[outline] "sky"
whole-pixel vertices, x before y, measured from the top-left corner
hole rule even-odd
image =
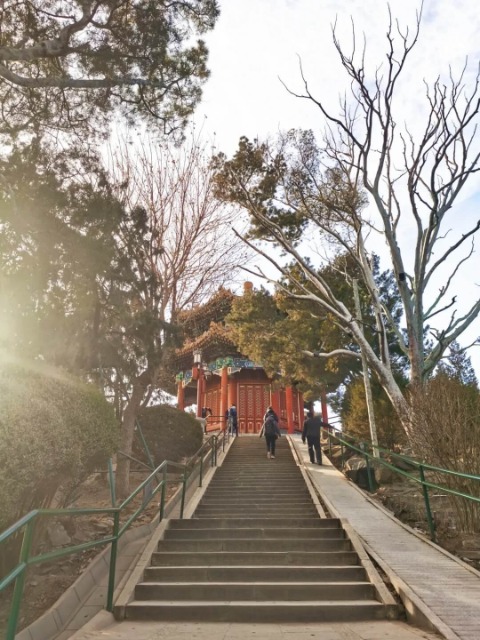
[[[205,39],[210,52],[209,65],[211,76],[205,85],[203,100],[196,114],[196,123],[214,143],[216,149],[230,155],[234,153],[240,136],[263,139],[290,128],[313,129],[320,141],[325,121],[312,102],[293,97],[284,86],[300,94],[303,86],[300,74],[300,61],[312,94],[324,101],[331,110],[336,110],[340,95],[348,91],[349,85],[332,42],[332,25],[336,22],[337,34],[346,51],[350,51],[353,21],[358,42],[366,41],[366,70],[373,70],[381,63],[386,49],[386,35],[388,24],[388,4],[383,0],[220,0],[221,15],[215,28]],[[403,75],[401,109],[398,116],[414,130],[421,125],[425,95],[424,80],[431,81],[438,77],[447,78],[450,70],[457,76],[466,64],[465,85],[472,86],[480,57],[480,13],[477,0],[425,0],[420,37]],[[462,226],[464,220],[477,219],[480,202],[480,179],[474,178],[463,191],[451,224]],[[477,251],[457,280],[455,292],[467,303],[480,296],[480,262]],[[415,0],[392,0],[390,4],[392,15],[402,28],[413,30],[420,3]],[[476,320],[461,342],[466,345],[480,335],[480,320]],[[468,352],[480,379],[480,346]],[[401,240],[408,245],[409,231],[406,227]]]

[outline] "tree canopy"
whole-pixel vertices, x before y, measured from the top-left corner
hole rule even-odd
[[[219,13],[217,0],[191,0],[167,2],[162,0],[4,0],[0,7],[1,44],[0,49],[0,128],[4,133],[15,133],[26,128],[38,131],[45,127],[63,130],[93,128],[100,132],[108,122],[106,116],[115,110],[132,122],[139,118],[162,125],[165,132],[182,129],[200,99],[202,85],[208,76],[207,61],[208,51],[202,39],[195,40],[195,36],[213,28]]]

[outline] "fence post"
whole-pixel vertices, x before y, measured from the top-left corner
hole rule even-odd
[[[111,546],[109,574],[106,610],[113,613],[113,599],[115,587],[115,581],[116,565],[118,545],[118,538],[120,518],[120,511],[116,510],[114,514],[113,529],[113,539]]]
[[[162,521],[164,517],[164,512],[166,495],[167,477],[167,465],[164,466],[162,477],[162,488],[161,492],[160,513],[160,521]]]
[[[186,487],[187,473],[187,468],[185,468],[183,476],[183,485],[181,501],[180,515],[180,519],[183,519],[184,510],[185,502]]]
[[[108,464],[108,473],[110,489],[111,498],[112,506],[115,507],[116,505],[115,478],[115,475],[114,475],[112,459],[110,458],[109,457]]]
[[[20,608],[24,587],[27,567],[25,567],[21,573],[16,579],[12,599],[11,610],[8,621],[6,636],[6,640],[14,640],[16,633]],[[26,525],[20,552],[20,563],[28,563],[32,541],[33,533],[34,520],[30,520]]]
[[[423,465],[419,466],[420,479],[422,484],[422,488],[425,504],[427,518],[430,534],[431,539],[434,543],[436,540],[435,525],[431,510],[428,488],[425,483],[425,477]]]
[[[365,460],[366,464],[367,473],[367,477],[369,492],[373,493],[374,489],[373,479],[372,478],[372,474],[369,457],[366,444],[365,442],[360,442],[359,447],[364,453]]]

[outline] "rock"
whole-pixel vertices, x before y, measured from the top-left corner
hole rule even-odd
[[[381,485],[384,484],[390,484],[394,482],[395,478],[398,474],[396,474],[390,469],[379,463],[377,463],[374,470],[376,482]]]
[[[53,547],[58,547],[65,546],[71,544],[71,538],[66,531],[62,524],[58,523],[53,524],[47,528],[47,532],[50,542]]]
[[[347,477],[354,482],[361,488],[369,490],[368,472],[365,457],[356,454],[346,461],[344,472]],[[373,489],[377,488],[375,480],[375,476],[372,469],[371,469]]]

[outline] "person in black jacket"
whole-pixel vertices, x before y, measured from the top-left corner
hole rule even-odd
[[[233,404],[228,411],[228,416],[229,430],[232,435],[238,436],[238,416],[236,406],[237,405]]]
[[[278,418],[272,407],[269,407],[265,415],[263,424],[260,433],[260,438],[263,434],[266,440],[267,452],[267,459],[275,459],[275,447],[277,438],[281,436],[281,434],[278,423]]]
[[[315,464],[315,458],[318,465],[322,465],[322,456],[320,444],[321,428],[329,426],[319,416],[315,416],[312,412],[308,412],[306,421],[305,419],[302,435],[302,441],[304,444],[306,439],[308,446],[308,451],[311,463]]]

